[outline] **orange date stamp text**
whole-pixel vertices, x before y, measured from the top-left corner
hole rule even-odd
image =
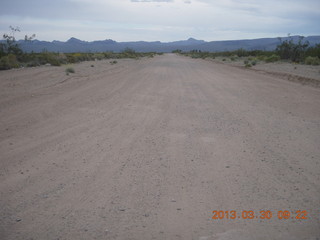
[[[281,220],[294,219],[303,220],[308,219],[308,212],[305,210],[297,210],[293,211],[285,210],[274,211],[268,210],[255,211],[251,210],[240,210],[242,211],[230,210],[226,211],[220,210],[216,210],[212,211],[212,219],[217,220],[228,219],[232,220],[237,219],[267,219],[267,220],[275,218]]]

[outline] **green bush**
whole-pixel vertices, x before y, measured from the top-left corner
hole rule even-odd
[[[9,55],[1,57],[0,62],[0,70],[5,70],[13,68],[18,68],[19,66],[19,64],[15,55],[11,54],[9,54]]]
[[[320,65],[320,61],[319,57],[314,57],[308,56],[305,60],[305,64],[310,65]]]
[[[75,72],[74,68],[70,67],[66,69],[66,74],[68,75],[70,73],[75,73]]]
[[[119,54],[119,58],[133,58],[135,59],[139,57],[140,55],[139,53],[135,52],[136,51],[130,48],[127,48]]]
[[[270,56],[265,58],[265,61],[269,63],[271,62],[275,62],[280,60],[280,57],[278,55],[274,54]]]
[[[36,67],[41,65],[39,61],[35,60],[31,61],[30,61],[26,63],[26,66],[29,67]]]
[[[231,56],[230,59],[231,61],[235,61],[236,59],[236,57],[235,56]]]
[[[178,49],[174,50],[173,49],[172,53],[176,53],[181,54],[182,52],[182,50]]]
[[[316,57],[320,58],[320,44],[315,44],[317,45],[308,48],[306,52],[306,56],[309,56]]]
[[[297,43],[295,42],[293,38],[289,36],[289,40],[282,41],[280,37],[280,44],[276,47],[276,52],[281,59],[290,60],[293,62],[302,62],[305,56],[306,56],[306,52],[309,46],[309,42],[307,41],[303,41],[303,37],[299,37],[299,39]]]
[[[43,51],[45,52],[40,53],[39,57],[38,55],[39,61],[42,65],[47,64],[49,64],[53,66],[61,66],[61,64],[63,64],[67,63],[68,60],[66,56],[62,53],[55,53],[49,52]]]
[[[101,60],[105,58],[105,54],[101,53],[95,53],[93,56],[95,60]]]

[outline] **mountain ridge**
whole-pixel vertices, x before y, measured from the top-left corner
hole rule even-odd
[[[267,38],[249,39],[233,40],[209,41],[199,40],[191,37],[187,40],[183,40],[168,42],[152,41],[154,42],[140,41],[118,42],[111,39],[90,41],[85,41],[72,37],[65,42],[56,40],[50,42],[48,41],[34,40],[26,42],[22,40],[17,41],[25,52],[41,52],[45,50],[47,51],[60,52],[105,52],[107,51],[120,52],[128,48],[132,49],[138,52],[170,52],[178,49],[184,51],[198,50],[212,52],[233,51],[241,48],[247,50],[274,50],[279,43],[280,43],[279,38]],[[320,35],[304,37],[302,41],[308,41],[311,45],[320,44]],[[293,39],[294,42],[298,42],[301,36],[298,35],[294,36],[280,38],[283,40]]]

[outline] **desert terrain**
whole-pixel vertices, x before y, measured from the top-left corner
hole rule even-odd
[[[279,76],[200,59],[193,59],[172,54],[136,60],[118,60],[118,64],[112,64],[108,61],[85,62],[73,65],[76,73],[65,75],[66,66],[56,67],[48,66],[0,71],[0,239],[53,239],[134,239],[255,240],[259,239],[308,240],[320,240],[320,88],[286,80]],[[237,211],[236,219],[212,219],[214,211],[233,211]],[[289,219],[279,219],[277,213],[286,210],[292,214]],[[260,219],[260,211],[272,211],[271,219]],[[243,218],[242,211],[255,211],[254,219]],[[296,218],[297,210],[306,211],[306,219]]]

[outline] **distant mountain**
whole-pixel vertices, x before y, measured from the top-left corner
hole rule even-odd
[[[199,40],[192,38],[190,38],[187,40],[178,41],[167,43],[171,45],[182,46],[195,46],[205,43],[207,43],[203,40]]]
[[[127,48],[130,48],[138,52],[170,52],[179,49],[183,51],[199,50],[212,52],[227,51],[233,51],[242,48],[246,50],[274,50],[280,42],[278,38],[266,38],[246,40],[213,41],[209,42],[192,38],[186,40],[170,42],[162,42],[158,41],[152,42],[141,41],[133,42],[119,42],[109,39],[89,42],[80,40],[73,37],[65,42],[55,40],[51,42],[35,40],[29,42],[19,41],[19,43],[23,50],[29,52],[33,51],[36,52],[40,52],[45,50],[49,51],[58,52],[103,52],[107,51],[120,52]],[[309,41],[310,45],[320,44],[320,36],[311,36],[303,38],[303,41]],[[293,36],[291,37],[296,43],[299,39],[299,36]],[[288,40],[288,36],[281,39],[284,40]]]

